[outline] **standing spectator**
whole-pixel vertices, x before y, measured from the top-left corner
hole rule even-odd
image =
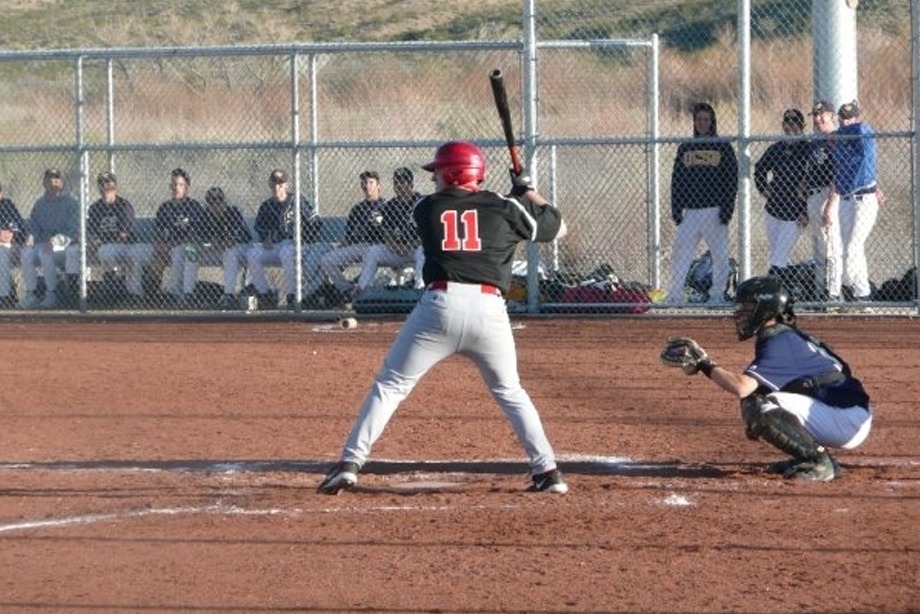
[[[120,265],[125,267],[125,283],[130,304],[140,305],[144,297],[142,282],[144,268],[151,260],[153,253],[153,245],[137,243],[134,231],[135,212],[131,203],[119,194],[116,176],[110,172],[104,172],[97,177],[97,186],[101,196],[88,207],[86,228],[87,242],[87,258],[96,257],[108,274]]]
[[[287,173],[279,168],[270,173],[268,181],[272,196],[261,203],[255,221],[255,230],[261,245],[250,248],[247,257],[251,282],[258,297],[260,309],[276,307],[278,303],[277,294],[272,292],[264,270],[266,266],[281,266],[284,272],[286,297],[289,307],[293,307],[297,282],[295,237],[297,231],[295,202],[299,202],[301,226],[301,241],[305,257],[310,259],[318,253],[316,244],[321,227],[321,220],[312,205],[303,194],[295,201],[295,195],[289,192],[289,181]],[[318,277],[318,263],[305,266],[306,274],[311,277],[313,285]]]
[[[790,276],[790,256],[802,229],[807,226],[807,204],[801,189],[809,155],[809,142],[802,138],[804,127],[804,116],[800,110],[792,108],[785,111],[782,118],[782,131],[787,136],[798,137],[794,140],[782,140],[771,144],[755,164],[754,178],[755,186],[762,196],[766,198],[764,224],[769,247],[769,274],[778,278],[787,290],[795,286]]]
[[[27,235],[25,222],[14,202],[5,195],[0,185],[0,309],[16,308],[16,298],[13,289],[11,269],[19,260],[21,247],[25,243]]]
[[[71,298],[76,296],[80,270],[80,247],[77,242],[79,233],[79,204],[75,198],[64,190],[64,180],[61,171],[55,168],[50,168],[45,171],[43,179],[44,194],[34,202],[29,225],[32,241],[23,248],[21,256],[22,268],[26,291],[21,303],[24,308],[53,308],[58,306],[58,267],[63,265],[67,276],[67,288]],[[41,267],[45,283],[45,296],[40,302],[36,294],[38,282],[37,266]]]
[[[843,247],[843,285],[851,288],[853,300],[860,302],[871,300],[871,289],[865,252],[865,243],[876,221],[879,206],[876,163],[877,159],[875,133],[869,124],[861,119],[860,107],[857,99],[842,105],[838,111],[840,125],[832,152],[835,171],[835,190],[840,198],[839,212]]]
[[[420,247],[417,229],[413,217],[414,206],[423,196],[414,189],[414,178],[411,169],[403,167],[394,171],[393,184],[395,196],[387,201],[381,210],[380,237],[377,242],[369,247],[363,256],[361,272],[355,288],[356,296],[373,283],[379,266],[400,267],[413,263],[417,281],[421,284],[421,272],[423,264],[423,252]]]
[[[805,189],[807,197],[807,207],[815,268],[815,283],[819,300],[839,301],[842,283],[842,244],[838,214],[839,195],[833,190],[834,168],[831,150],[833,145],[832,136],[836,129],[835,121],[836,113],[834,105],[826,100],[815,101],[811,112],[814,136],[811,143],[805,181]]]
[[[252,239],[252,235],[239,208],[228,205],[223,189],[215,186],[208,190],[205,197],[205,207],[199,232],[202,250],[199,261],[207,264],[218,263],[222,264],[224,293],[218,304],[219,309],[234,310],[240,306],[236,288],[241,269],[246,263],[246,258]]]
[[[160,204],[155,216],[155,234],[154,273],[159,281],[168,260],[170,271],[166,286],[166,292],[171,302],[180,307],[188,307],[197,282],[198,269],[197,254],[198,232],[203,214],[203,207],[199,202],[188,195],[191,183],[189,174],[182,168],[172,169],[170,186],[172,198]]]
[[[671,183],[671,212],[676,228],[672,246],[671,276],[666,299],[669,304],[684,302],[686,279],[700,241],[706,241],[712,257],[713,278],[709,298],[709,304],[725,304],[725,293],[730,273],[728,225],[733,215],[738,184],[737,158],[730,143],[718,138],[716,114],[712,106],[707,103],[697,103],[693,108],[694,141],[682,143],[678,148],[673,165]]]
[[[366,253],[373,245],[382,242],[381,225],[383,218],[383,209],[386,203],[380,194],[380,177],[376,171],[367,170],[359,174],[360,186],[364,194],[364,199],[352,206],[347,219],[345,236],[340,246],[326,253],[321,260],[321,269],[340,294],[350,299],[356,292],[357,284],[345,277],[344,270],[349,266],[362,262]]]

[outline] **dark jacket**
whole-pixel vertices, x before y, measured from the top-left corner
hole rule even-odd
[[[386,201],[381,198],[374,201],[364,200],[354,205],[348,215],[343,245],[368,244],[374,244],[383,242],[383,236],[381,226],[383,219],[383,211]]]
[[[397,196],[387,201],[382,210],[383,216],[381,224],[381,228],[387,244],[394,248],[402,248],[409,249],[418,246],[419,242],[418,232],[413,215],[416,204],[423,196],[416,192],[408,200]]]
[[[4,197],[0,199],[0,229],[11,230],[13,233],[13,244],[23,244],[28,234],[25,222],[14,203],[8,198]]]
[[[226,246],[250,243],[252,239],[252,235],[239,208],[234,206],[226,206],[223,210],[216,213],[206,208],[203,212],[199,229],[199,238],[201,242],[218,246]]]
[[[197,242],[199,229],[204,209],[198,201],[192,198],[187,197],[179,201],[169,200],[161,204],[156,213],[155,220],[156,237],[159,242],[175,245],[187,242]]]
[[[712,111],[712,128],[709,134],[694,134],[694,141],[682,143],[678,148],[673,165],[671,181],[671,201],[672,219],[677,225],[682,222],[684,209],[698,209],[718,207],[720,220],[724,224],[728,224],[733,215],[738,184],[738,167],[734,150],[728,141],[718,139],[715,115]]]
[[[282,203],[270,197],[261,204],[257,213],[255,224],[255,229],[260,241],[276,243],[294,239],[296,230],[295,225],[296,221],[293,194],[288,194],[287,198]],[[322,222],[312,205],[302,194],[300,198],[301,232],[301,241],[305,243],[315,243],[319,238]]]
[[[802,188],[810,152],[810,143],[803,139],[797,140],[785,140],[770,145],[755,165],[754,180],[757,190],[763,195],[769,194],[765,206],[766,213],[779,220],[794,221],[807,212],[807,202],[801,188]]]
[[[87,213],[86,234],[90,241],[99,241],[103,243],[131,243],[135,241],[134,232],[135,213],[133,207],[129,201],[120,196],[116,196],[115,203],[107,204],[100,199],[90,205]],[[121,237],[123,232],[125,238]]]

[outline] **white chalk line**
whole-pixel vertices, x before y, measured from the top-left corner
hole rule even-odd
[[[431,505],[395,505],[318,507],[312,508],[275,508],[251,509],[221,503],[197,506],[149,508],[35,519],[19,520],[0,524],[0,533],[10,533],[119,522],[123,520],[163,516],[220,515],[231,516],[264,516],[299,517],[310,514],[337,514],[341,513],[364,514],[401,512],[428,513],[448,512],[458,510],[510,510],[537,503],[530,497],[526,503],[514,504],[505,503],[490,505],[483,504]],[[201,472],[200,468],[173,466],[168,469],[161,469],[146,467],[132,467],[121,464],[113,467],[97,466],[86,469],[73,466],[55,469],[79,472],[146,472],[167,471],[177,473]],[[416,488],[437,491],[433,486],[432,478],[437,477],[445,488],[462,486],[463,482],[447,482],[444,474],[431,474],[415,471],[413,479],[397,486],[401,490]],[[211,465],[212,473],[230,475],[246,473],[248,464],[244,462],[218,462]],[[47,465],[27,463],[0,463],[0,470],[17,470],[48,469]],[[594,456],[576,455],[568,458],[594,462],[621,464],[628,459]],[[685,506],[693,504],[685,496],[670,494],[657,501],[666,505]],[[488,462],[516,462],[515,458]]]
[[[424,513],[446,512],[458,510],[490,510],[513,509],[532,505],[536,502],[529,499],[521,504],[471,505],[408,505],[346,506],[306,508],[277,508],[249,509],[221,503],[199,506],[148,508],[115,512],[107,512],[0,523],[0,534],[33,530],[117,522],[121,520],[160,516],[181,516],[202,515],[299,517],[309,514],[419,512]],[[53,469],[77,472],[149,472],[204,473],[200,465],[171,465],[166,467],[134,466],[123,464],[108,466],[101,464],[88,468],[73,464],[63,463]],[[650,468],[661,467],[661,464],[639,463],[624,457],[573,454],[559,456],[560,463],[571,462],[595,463],[600,466]],[[653,499],[652,503],[678,508],[696,506],[699,493],[672,491],[679,490],[656,482],[648,482],[669,492]],[[207,473],[230,475],[249,473],[264,469],[266,462],[222,462],[209,463]],[[461,486],[463,482],[449,483],[444,480],[445,474],[413,471],[413,478],[398,487],[407,489],[416,488],[438,491],[432,487],[431,477],[438,476],[445,487]],[[863,458],[849,464],[857,466],[892,466],[909,467],[920,466],[920,459],[899,460]],[[39,463],[0,463],[0,470],[49,470],[48,464]],[[494,459],[475,461],[500,464],[518,462],[520,459]],[[905,485],[897,481],[888,484],[895,489]],[[727,490],[737,489],[736,485],[725,484]],[[465,461],[442,461],[446,463],[461,463]],[[378,462],[401,462],[382,460]]]

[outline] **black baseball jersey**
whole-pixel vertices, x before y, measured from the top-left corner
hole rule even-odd
[[[9,198],[3,197],[0,200],[0,229],[9,230],[13,232],[13,243],[18,244],[24,243],[27,235],[26,224],[17,207]]]
[[[284,201],[280,202],[272,198],[266,199],[259,207],[254,225],[260,241],[278,243],[287,240],[293,240],[296,235],[296,212],[293,194],[288,194]],[[318,240],[322,226],[322,221],[313,206],[305,196],[300,195],[301,239],[303,243],[312,243]]]
[[[409,198],[394,197],[387,201],[382,210],[381,229],[384,237],[390,244],[413,248],[418,245],[418,236],[413,213],[416,204],[423,196],[415,191]]]
[[[115,202],[107,204],[100,198],[89,206],[87,214],[86,229],[87,236],[92,240],[97,240],[103,243],[132,243],[134,239],[134,230],[135,214],[134,209],[130,202],[121,196],[116,196]]]
[[[471,192],[457,188],[450,188],[424,197],[415,205],[414,216],[425,254],[423,277],[426,284],[436,281],[491,284],[506,292],[510,285],[512,261],[518,244],[522,241],[548,242],[555,238],[561,226],[561,215],[558,209],[549,205],[540,206],[488,191]]]
[[[185,242],[193,242],[197,240],[197,233],[203,212],[203,207],[198,201],[189,197],[178,200],[169,200],[161,204],[157,211],[155,218],[155,226],[157,235],[160,240],[172,244],[177,244]]]
[[[834,163],[831,152],[832,142],[826,138],[817,138],[810,144],[810,149],[806,175],[807,188],[812,191],[829,187],[833,182],[835,174]]]
[[[383,239],[381,227],[383,219],[383,208],[386,201],[381,198],[374,200],[364,200],[354,205],[348,215],[343,245],[370,244],[381,243]]]
[[[754,175],[755,186],[762,195],[769,192],[765,206],[766,213],[779,220],[794,221],[806,212],[807,204],[803,194],[801,193],[810,151],[810,143],[802,139],[786,140],[771,144],[756,163]]]
[[[219,246],[248,243],[252,241],[252,235],[239,208],[234,206],[226,206],[223,210],[215,212],[211,209],[204,209],[198,235],[203,243],[209,243]]]

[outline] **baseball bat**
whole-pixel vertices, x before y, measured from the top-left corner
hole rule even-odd
[[[501,69],[494,69],[490,75],[490,82],[493,94],[494,101],[498,112],[511,160],[513,170],[515,175],[519,175],[523,168],[521,163],[519,154],[516,145],[511,119],[511,115],[502,73]]]

